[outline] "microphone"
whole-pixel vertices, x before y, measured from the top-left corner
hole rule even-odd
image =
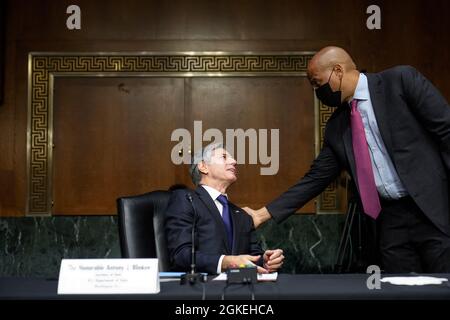
[[[193,209],[194,216],[191,234],[191,272],[186,274],[182,275],[180,283],[183,285],[188,283],[192,285],[198,281],[202,282],[206,282],[206,276],[196,272],[195,243],[195,234],[197,215],[196,209],[193,200],[192,195],[187,192],[186,197],[190,203]]]

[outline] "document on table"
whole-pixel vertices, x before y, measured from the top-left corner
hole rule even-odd
[[[277,272],[273,272],[273,273],[262,274],[258,274],[257,277],[258,281],[276,281],[278,276],[278,274]]]
[[[387,282],[396,285],[432,285],[430,284],[438,285],[449,280],[446,278],[441,278],[426,276],[404,276],[402,277],[385,277],[380,280],[382,282]]]
[[[276,272],[272,273],[264,274],[257,274],[257,280],[262,282],[265,281],[276,281],[278,276],[278,273]],[[225,273],[221,273],[216,277],[212,280],[219,281],[226,281],[227,279],[227,274]]]

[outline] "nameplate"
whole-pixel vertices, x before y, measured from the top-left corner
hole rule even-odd
[[[158,259],[63,259],[61,263],[58,286],[58,294],[151,294],[158,293],[160,289],[158,266]]]

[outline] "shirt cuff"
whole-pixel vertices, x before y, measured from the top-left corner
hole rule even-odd
[[[221,255],[221,256],[218,262],[217,270],[217,274],[220,274],[222,271],[222,266],[221,268],[223,257],[224,259],[225,255]]]

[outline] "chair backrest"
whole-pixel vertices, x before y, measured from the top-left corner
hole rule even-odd
[[[119,233],[121,252],[123,258],[159,258],[159,271],[169,271],[170,267],[167,247],[164,229],[164,215],[171,195],[171,191],[155,191],[139,195],[126,197],[122,197],[117,199]]]

